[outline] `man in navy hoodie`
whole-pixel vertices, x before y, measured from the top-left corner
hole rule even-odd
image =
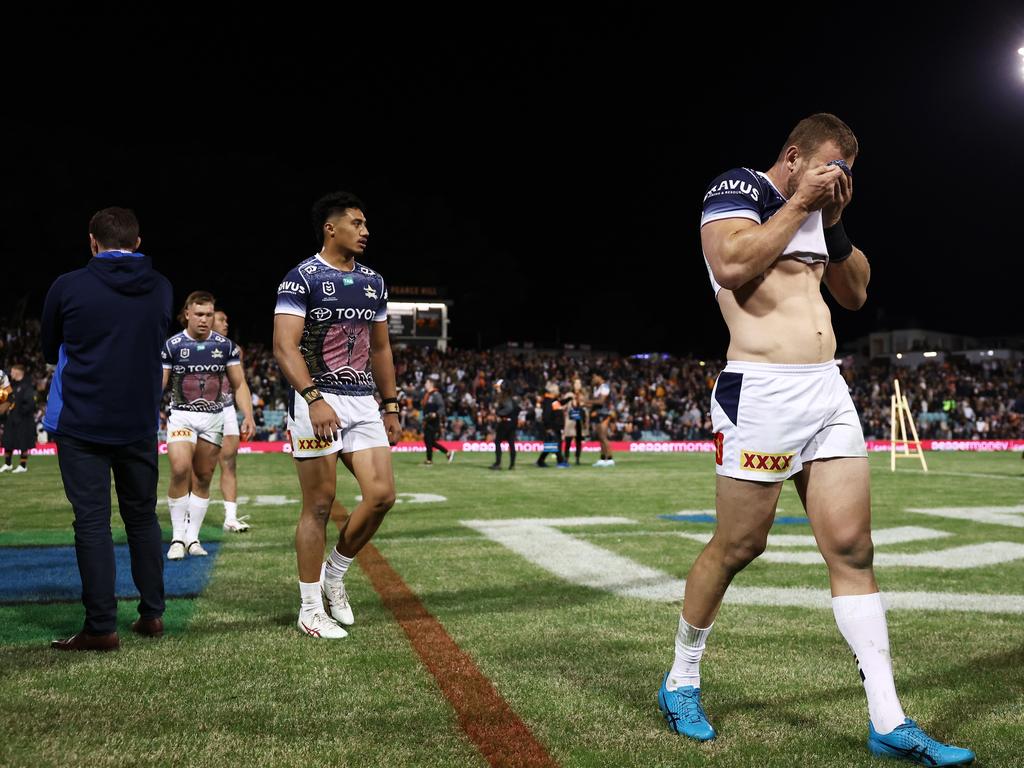
[[[89,225],[92,258],[84,268],[59,276],[46,295],[42,321],[42,344],[46,362],[56,364],[43,425],[56,440],[65,494],[73,506],[76,552],[81,579],[85,619],[83,631],[65,640],[54,640],[51,647],[61,650],[117,650],[114,547],[110,527],[111,508],[110,485],[111,471],[128,540],[133,580],[140,594],[139,615],[131,629],[139,634],[158,638],[163,632],[164,595],[161,532],[155,511],[158,476],[157,436],[162,378],[160,353],[171,320],[172,290],[168,280],[153,269],[150,259],[137,251],[140,242],[138,221],[131,210],[114,207],[95,213]]]

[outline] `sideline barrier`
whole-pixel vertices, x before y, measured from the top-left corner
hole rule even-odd
[[[661,441],[611,442],[612,450],[617,453],[715,453],[714,441]],[[1024,451],[1024,440],[921,440],[924,451],[1013,452]],[[291,453],[290,443],[282,441],[242,443],[238,449],[241,454]],[[493,452],[495,443],[488,441],[440,441],[445,448],[470,453],[484,453]],[[422,442],[402,441],[392,448],[393,453],[424,453],[426,448]],[[544,442],[540,440],[516,442],[516,450],[528,453],[536,453],[543,450]],[[56,456],[56,443],[44,443],[29,451],[29,456]],[[868,440],[865,444],[868,452],[882,452],[890,450],[890,442],[886,440]],[[596,441],[584,442],[583,453],[595,453],[599,451],[600,445]],[[166,443],[161,442],[158,447],[161,454],[166,453]]]

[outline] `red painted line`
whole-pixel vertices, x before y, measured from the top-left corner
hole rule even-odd
[[[479,669],[470,656],[460,649],[438,620],[429,613],[416,595],[372,544],[367,544],[358,555],[358,561],[383,601],[404,630],[420,659],[437,682],[443,694],[454,709],[461,727],[489,764],[496,768],[557,768],[557,763]]]

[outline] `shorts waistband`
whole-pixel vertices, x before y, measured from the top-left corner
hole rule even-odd
[[[838,369],[838,364],[833,360],[812,364],[777,364],[746,361],[728,361],[723,371],[742,373],[780,375],[811,375],[824,373]]]

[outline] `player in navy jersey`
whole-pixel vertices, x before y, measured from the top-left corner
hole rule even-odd
[[[185,555],[202,556],[208,554],[199,540],[199,532],[209,504],[209,487],[219,454],[224,432],[224,396],[221,383],[227,378],[244,415],[241,432],[244,439],[250,439],[254,432],[251,398],[241,396],[249,391],[243,377],[239,348],[226,337],[211,330],[214,312],[214,297],[207,292],[198,291],[188,295],[181,316],[185,329],[167,340],[161,352],[164,388],[171,384],[171,409],[167,427],[167,448],[171,469],[168,502],[172,524],[172,541],[168,554],[170,560],[183,559]]]
[[[848,126],[832,114],[816,114],[796,125],[767,173],[739,167],[716,178],[705,193],[701,225],[702,247],[718,304],[730,332],[728,363],[715,382],[711,409],[716,441],[716,531],[688,573],[675,647],[675,660],[658,693],[658,704],[672,730],[703,742],[716,736],[702,706],[699,665],[707,637],[732,578],[764,550],[784,480],[793,479],[828,569],[835,621],[854,655],[867,696],[869,715],[868,747],[874,754],[905,758],[924,765],[963,765],[974,760],[973,752],[934,741],[905,715],[895,689],[884,608],[873,570],[868,462],[859,417],[835,361],[836,340],[821,289],[823,283],[843,309],[858,310],[866,301],[870,269],[865,255],[849,241],[840,218],[852,198],[852,169],[859,143]]]
[[[225,508],[223,529],[228,532],[243,532],[249,530],[248,515],[237,517],[237,484],[236,461],[240,440],[240,434],[233,394],[229,380],[225,378],[222,382],[222,393],[224,400],[224,424],[223,441],[218,461],[221,472],[220,487]],[[214,312],[213,331],[227,338],[229,331],[228,316],[224,311],[218,310]],[[251,393],[243,376],[243,384],[239,391],[239,397],[251,403]],[[239,345],[239,360],[244,364],[244,353]]]
[[[274,354],[293,390],[290,397],[288,427],[302,495],[302,507],[295,537],[301,604],[297,625],[300,631],[317,638],[344,638],[354,620],[343,579],[354,557],[373,536],[395,499],[390,447],[400,436],[394,367],[387,327],[387,289],[381,275],[355,260],[364,253],[369,235],[361,201],[345,191],[325,196],[313,206],[313,222],[322,249],[289,271],[279,286],[275,313]],[[340,523],[338,540],[326,562],[322,560],[335,492],[338,455],[359,484],[362,500]],[[380,392],[384,410],[383,419],[373,393]]]

